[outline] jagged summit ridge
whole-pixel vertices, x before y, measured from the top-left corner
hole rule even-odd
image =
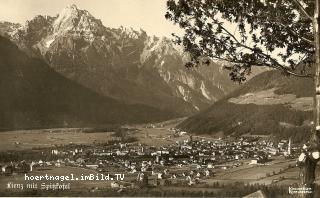
[[[95,18],[86,10],[82,10],[78,9],[76,5],[72,4],[63,9],[60,13],[57,18],[53,23],[53,29],[54,33],[63,33],[72,31],[82,33],[86,33],[101,34],[104,29],[104,27],[101,21]]]
[[[14,26],[0,23],[0,34],[11,32],[8,37],[12,40],[22,49],[30,55],[44,59],[53,69],[68,78],[103,95],[119,99],[129,104],[140,103],[166,110],[175,109],[180,115],[186,115],[205,108],[232,90],[236,86],[230,81],[226,71],[222,71],[216,66],[206,69],[187,71],[184,66],[189,57],[184,53],[182,48],[174,44],[170,38],[165,37],[149,36],[143,29],[137,30],[125,27],[115,28],[105,27],[100,20],[91,15],[88,11],[79,9],[76,5],[70,5],[63,9],[58,15],[53,17],[43,16],[38,16],[28,22],[17,31],[13,31]],[[1,26],[7,27],[2,32]]]

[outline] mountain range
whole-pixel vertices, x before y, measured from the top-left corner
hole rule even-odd
[[[290,137],[294,140],[299,142],[308,137],[311,127],[313,103],[313,80],[310,78],[287,77],[283,75],[278,71],[268,71],[257,75],[242,86],[214,104],[209,108],[189,118],[180,124],[178,128],[197,134],[210,134],[214,136],[221,137],[232,136],[239,137],[243,135],[271,135],[278,138],[286,138]]]
[[[237,85],[232,82],[221,64],[213,63],[207,67],[203,67],[192,69],[187,69],[183,66],[188,60],[188,56],[184,53],[182,48],[176,46],[170,39],[163,37],[150,36],[143,30],[136,31],[131,28],[113,28],[105,27],[100,20],[92,16],[88,11],[79,9],[74,4],[65,8],[56,16],[43,16],[39,15],[28,21],[24,25],[7,22],[0,22],[0,34],[14,42],[23,51],[29,56],[42,59],[55,71],[67,78],[103,96],[109,97],[127,104],[141,104],[156,108],[163,111],[174,112],[178,116],[190,115],[206,108],[235,89]]]
[[[158,121],[169,119],[177,115],[174,112],[162,111],[158,109],[144,105],[136,104],[129,105],[106,96],[101,95],[84,86],[70,80],[55,71],[41,59],[31,58],[23,52],[14,44],[4,37],[0,36],[0,131],[9,130],[35,128],[62,127],[77,127],[104,126],[112,124],[137,123]]]

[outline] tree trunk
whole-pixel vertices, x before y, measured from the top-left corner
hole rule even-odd
[[[314,129],[312,130],[313,134],[311,135],[315,135],[318,136],[318,132],[320,131],[320,50],[319,52],[320,48],[319,27],[320,29],[319,22],[320,2],[320,0],[314,0],[316,1],[315,8],[315,12],[313,20],[314,43],[315,47],[315,70],[314,83],[315,87],[314,104]]]
[[[307,189],[311,189],[312,193],[301,193],[302,197],[308,198],[311,197],[315,197],[315,184],[314,186],[315,178],[315,173],[318,160],[319,160],[320,154],[319,150],[320,150],[319,136],[320,132],[320,53],[320,49],[319,20],[320,4],[320,0],[315,0],[315,8],[313,22],[314,43],[315,47],[315,61],[314,66],[315,70],[314,83],[315,88],[314,101],[314,108],[313,125],[309,142],[305,146],[304,144],[303,153],[299,156],[298,163],[300,164],[301,170],[300,169],[301,187]]]
[[[301,182],[301,186],[299,187],[303,187],[306,190],[311,189],[312,192],[314,192],[315,188],[314,182],[315,180],[315,170],[317,162],[313,160],[309,157],[306,158],[303,164],[303,166],[301,166],[300,174]],[[308,198],[312,198],[314,197],[314,193],[301,193],[301,197]]]

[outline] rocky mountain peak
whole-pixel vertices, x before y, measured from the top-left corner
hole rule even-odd
[[[95,34],[101,33],[104,29],[104,27],[101,21],[95,18],[86,10],[82,10],[78,9],[76,5],[72,4],[64,8],[59,14],[56,20],[54,21],[53,26],[53,30],[55,34],[61,34],[65,33],[72,32]]]
[[[183,64],[190,59],[181,46],[176,46],[170,38],[165,37],[149,36],[143,29],[137,30],[125,27],[115,28],[105,27],[100,20],[92,16],[88,11],[79,9],[76,5],[69,5],[54,17],[38,16],[30,21],[29,27],[17,32],[16,36],[12,34],[14,28],[9,24],[0,23],[0,33],[3,32],[21,48],[30,55],[42,58],[54,69],[62,75],[103,95],[119,99],[129,104],[144,104],[161,109],[174,110],[180,115],[186,115],[206,107],[232,90],[234,86],[225,71],[210,70],[202,72],[197,70],[186,70]]]
[[[50,26],[53,21],[55,18],[56,17],[46,16],[38,15],[33,18],[33,19],[26,21],[25,26],[24,28],[26,32],[29,32],[38,31],[46,27]]]
[[[58,16],[54,23],[54,28],[55,32],[58,32],[59,30],[68,29],[66,28],[72,29],[74,25],[74,24],[79,17],[79,13],[77,8],[74,6],[68,6],[62,10]]]
[[[124,37],[126,37],[132,39],[146,38],[147,37],[147,33],[142,29],[138,30],[133,29],[132,27],[128,28],[122,26],[118,29],[120,30],[120,34]]]
[[[67,5],[65,9],[76,10],[78,10],[77,6],[74,4],[69,4],[71,5]]]
[[[0,21],[0,35],[7,37],[7,36],[12,37],[15,35],[18,30],[22,28],[22,26],[21,25],[17,23],[13,23],[4,21]]]
[[[154,37],[147,37],[149,38],[145,40],[145,46],[143,52],[141,53],[140,60],[142,64],[151,58],[156,57],[158,63],[159,61],[159,66],[162,67],[165,62],[164,58],[169,57],[170,57],[174,59],[179,59],[179,61],[182,61],[181,64],[174,65],[180,68],[181,68],[182,63],[187,61],[189,59],[184,54],[182,47],[180,46],[175,45],[170,38],[164,37],[158,37],[152,36]]]

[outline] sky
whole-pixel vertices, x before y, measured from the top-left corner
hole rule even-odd
[[[80,9],[88,10],[95,18],[101,19],[104,25],[108,27],[117,28],[121,26],[130,27],[137,30],[142,29],[146,31],[149,35],[164,36],[170,37],[172,32],[173,33],[181,34],[182,32],[179,27],[174,25],[171,21],[167,21],[164,16],[166,11],[166,0],[0,0],[0,21],[6,21],[24,24],[28,20],[32,19],[35,15],[47,15],[54,16],[58,14],[62,9],[68,5],[75,4]]]
[[[178,35],[183,35],[183,31],[177,26],[170,21],[166,20],[164,16],[166,12],[166,0],[0,0],[0,21],[6,21],[24,24],[26,20],[30,20],[37,15],[46,15],[55,16],[63,10],[67,5],[75,4],[80,9],[88,10],[95,18],[101,19],[105,26],[113,28],[118,28],[121,26],[129,28],[131,27],[136,30],[140,30],[140,28],[146,31],[148,35],[151,35],[171,37],[172,32]],[[277,58],[277,53],[284,50],[282,49],[277,49],[271,54],[282,63],[282,60]],[[225,24],[227,29],[235,33],[236,26]]]

